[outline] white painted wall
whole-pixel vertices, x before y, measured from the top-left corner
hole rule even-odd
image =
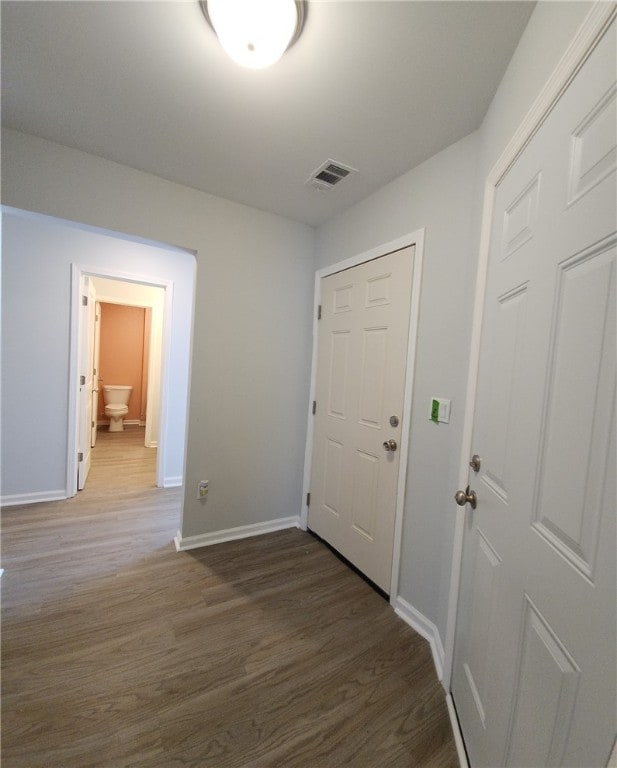
[[[454,145],[389,184],[364,201],[324,225],[318,230],[317,267],[326,266],[419,228],[426,227],[425,253],[409,456],[399,595],[435,625],[443,643],[446,631],[454,522],[458,510],[453,501],[459,467],[471,319],[471,300],[475,285],[483,180],[517,128],[561,56],[592,3],[539,2],[479,131]],[[453,398],[451,424],[435,426],[427,420],[428,399],[433,395]]]
[[[296,515],[300,511],[310,365],[314,233],[311,227],[208,195],[114,163],[7,129],[2,135],[2,192],[6,204],[186,248],[196,252],[197,268],[189,422],[185,471],[186,489],[181,533],[184,537]],[[196,500],[198,480],[210,480],[210,494],[206,503]],[[60,364],[53,355],[45,355],[47,375],[55,378]],[[28,449],[17,436],[16,451],[27,455]],[[57,281],[52,264],[45,270]],[[23,353],[16,352],[17,364],[22,365]],[[54,427],[61,428],[62,417],[54,419]],[[5,394],[3,401],[8,407],[12,399]],[[42,461],[32,464],[35,475]]]
[[[96,291],[96,296],[98,301],[142,307],[151,309],[151,321],[150,344],[148,363],[148,387],[146,411],[146,424],[145,443],[147,447],[157,447],[159,431],[160,405],[161,349],[163,338],[163,320],[165,293],[163,288],[111,279],[95,277],[91,279]],[[182,453],[185,448],[182,443]]]
[[[45,216],[31,215],[5,208],[2,215],[2,473],[1,477],[2,497],[5,503],[66,496],[66,483],[71,267],[73,263],[173,282],[173,309],[171,321],[171,353],[168,380],[169,389],[164,478],[166,483],[183,474],[188,377],[190,362],[190,341],[195,257],[189,253],[121,239]]]

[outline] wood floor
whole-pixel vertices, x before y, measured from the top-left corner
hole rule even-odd
[[[389,604],[311,535],[295,529],[177,554],[172,542],[179,518],[181,491],[154,489],[154,451],[141,447],[142,432],[100,435],[86,489],[69,501],[10,508],[3,512],[2,643],[2,768],[173,768],[183,766],[198,768],[298,768],[458,766],[442,688],[436,680],[428,644],[394,614]]]

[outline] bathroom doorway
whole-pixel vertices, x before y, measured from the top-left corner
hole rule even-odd
[[[149,472],[140,474],[146,484],[154,484],[156,479],[156,454],[159,437],[162,346],[165,291],[160,287],[100,277],[91,277],[90,282],[94,303],[95,328],[89,327],[93,343],[93,365],[91,461],[95,467],[103,455],[106,463],[116,454],[127,456],[129,450],[144,456],[139,465],[150,467]],[[121,417],[110,418],[109,393],[115,394],[120,387],[126,387],[129,393],[128,400]],[[103,445],[96,449],[98,435],[103,438]],[[140,445],[149,451],[139,451]],[[151,452],[153,456],[144,457]]]
[[[99,431],[109,427],[109,417],[105,412],[104,386],[128,385],[132,387],[127,413],[123,420],[124,425],[144,427],[144,446],[150,448],[157,448],[159,442],[163,321],[165,301],[165,290],[161,287],[99,277],[93,277],[91,281],[95,290],[98,325],[95,331],[95,351],[98,345],[98,358],[95,362],[97,387],[93,397],[93,407],[96,403],[95,424]],[[93,435],[92,445],[97,438]]]
[[[120,317],[116,319],[116,341],[110,340],[111,345],[122,342],[123,313],[137,310],[136,317],[141,318],[142,344],[127,355],[138,359],[139,380],[134,400],[135,410],[127,415],[128,428],[143,431],[143,445],[157,452],[155,484],[160,488],[181,485],[182,477],[170,476],[169,467],[178,458],[166,453],[166,437],[171,439],[172,449],[176,450],[180,430],[168,419],[168,390],[177,388],[176,375],[182,368],[168,364],[171,357],[179,354],[187,368],[189,347],[172,349],[172,306],[173,282],[163,280],[153,280],[123,273],[114,273],[101,269],[86,268],[73,264],[71,356],[76,385],[71,398],[76,451],[72,455],[69,447],[69,461],[73,458],[73,495],[86,484],[88,472],[80,470],[86,457],[92,459],[92,447],[101,431],[94,432],[94,426],[104,429],[108,422],[104,417],[104,388],[106,384],[132,384],[132,381],[110,381],[133,373],[109,369],[109,373],[102,369],[99,355],[98,365],[94,365],[94,340],[99,330],[90,318],[105,315],[105,306],[111,316],[120,309]],[[183,401],[172,391],[173,407],[183,406],[186,414],[187,396]],[[106,438],[106,451],[113,444]]]
[[[96,444],[99,431],[112,432],[105,440],[105,455],[125,452],[128,439],[134,444],[140,437],[144,447],[156,452],[159,441],[165,302],[165,287],[124,280],[118,277],[82,274],[81,279],[82,291],[79,338],[80,391],[78,401],[78,440],[77,489],[82,490],[86,484],[92,461],[96,461]],[[122,388],[128,393],[126,407],[122,409],[120,418],[112,413],[112,396]],[[158,473],[154,471],[152,480],[158,485]],[[130,436],[123,434],[125,430],[132,432]]]
[[[93,392],[93,418],[95,422],[92,437],[92,447],[95,447],[97,430],[120,431],[129,426],[145,427],[148,398],[151,316],[152,312],[150,308],[96,300],[97,329],[99,338],[98,349],[95,341],[94,369],[98,386]],[[119,403],[124,392],[128,393],[126,405],[118,405],[119,413],[112,419],[110,406],[112,402],[111,397],[117,391],[120,395],[115,398]],[[154,447],[152,441],[148,439],[146,447]]]

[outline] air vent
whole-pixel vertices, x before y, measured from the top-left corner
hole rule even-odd
[[[357,173],[356,169],[352,168],[331,160],[327,160],[314,171],[309,178],[306,183],[319,190],[325,190],[330,189],[352,173]]]

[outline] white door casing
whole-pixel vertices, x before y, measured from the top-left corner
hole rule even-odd
[[[399,448],[402,436],[412,278],[414,262],[414,247],[408,247],[321,279],[321,309],[315,394],[316,406],[310,504],[308,525],[384,591],[390,593],[399,472],[399,450],[384,450],[384,441],[394,440]]]
[[[615,299],[616,207],[615,32],[614,23],[523,151],[498,184],[494,201],[472,447],[483,458],[479,474],[470,470],[468,481],[478,494],[478,509],[467,509],[454,658],[452,692],[472,765],[544,766],[549,765],[605,766],[614,742],[616,693],[615,538]]]
[[[95,310],[94,315],[93,361],[93,378],[92,403],[91,447],[95,447],[97,434],[98,406],[100,390],[99,385],[99,370],[100,348],[100,321],[101,315],[100,302],[94,301]]]
[[[78,442],[78,470],[77,487],[81,491],[85,486],[91,463],[94,375],[93,377],[94,363],[95,309],[95,294],[90,278],[84,274],[81,281],[81,289],[79,345],[79,419]]]

